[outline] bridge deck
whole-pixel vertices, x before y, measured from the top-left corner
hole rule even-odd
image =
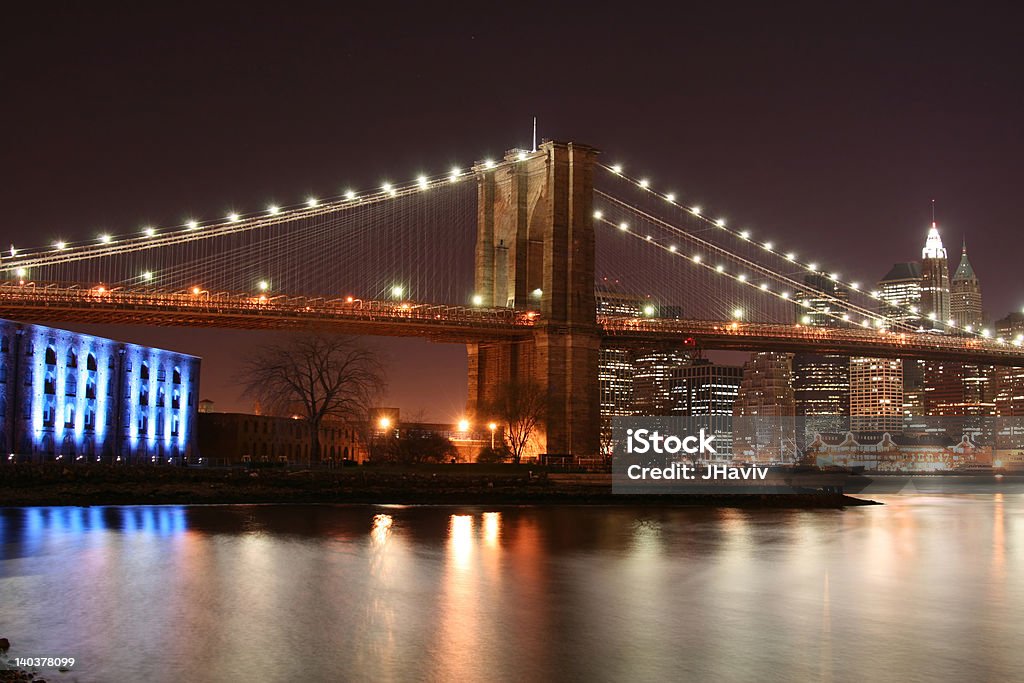
[[[0,288],[0,316],[26,322],[64,322],[288,330],[318,327],[351,334],[424,337],[435,341],[457,343],[498,341],[528,338],[535,326],[544,323],[531,312],[500,308],[488,308],[361,300],[202,292],[169,292],[2,284]],[[688,342],[705,349],[829,353],[858,356],[903,357],[1024,367],[1024,348],[1010,342],[930,334],[904,333],[855,328],[830,328],[799,325],[656,319],[600,315],[597,321],[605,337],[627,343],[677,343]]]

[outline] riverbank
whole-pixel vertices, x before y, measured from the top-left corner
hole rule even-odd
[[[358,467],[333,470],[231,469],[85,465],[17,464],[0,466],[0,506],[76,506],[105,505],[290,503],[381,504],[626,504],[757,508],[834,508],[875,504],[871,501],[840,494],[704,495],[613,495],[608,478],[579,476],[561,477],[528,466],[460,466]]]

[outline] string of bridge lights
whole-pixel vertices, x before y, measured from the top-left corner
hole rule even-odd
[[[309,196],[300,203],[286,206],[272,203],[261,210],[247,213],[232,211],[222,218],[205,221],[190,217],[178,225],[161,228],[148,225],[133,233],[117,236],[105,231],[92,239],[73,242],[60,238],[47,247],[20,249],[12,244],[7,254],[0,253],[0,262],[6,261],[6,270],[23,279],[27,276],[31,268],[146,249],[263,227],[302,218],[308,218],[358,206],[366,206],[396,198],[404,197],[457,182],[477,171],[493,170],[501,163],[523,162],[531,156],[531,152],[519,151],[513,159],[501,162],[488,158],[469,167],[454,166],[446,173],[431,175],[422,174],[405,183],[382,182],[378,189],[363,191],[348,189],[340,194],[325,198]],[[148,271],[141,276],[148,281],[154,276]]]
[[[756,283],[745,273],[728,271],[723,264],[714,265],[701,254],[695,253],[689,256],[681,252],[676,244],[665,244],[650,235],[643,236],[632,230],[627,221],[616,222],[605,217],[603,211],[597,210],[594,214],[594,219],[632,237],[651,244],[671,254],[683,258],[699,267],[784,301],[788,301],[806,308],[810,308],[809,302],[800,302],[793,299],[791,293],[786,290],[776,291],[766,282]],[[869,315],[861,320],[860,326],[866,328],[874,326],[885,332],[884,320]],[[838,314],[819,310],[814,312],[846,322],[852,322],[849,314]],[[741,308],[736,308],[731,312],[733,320],[740,321],[746,312]],[[655,311],[653,306],[646,306],[643,313],[648,316],[653,316]],[[811,317],[805,314],[802,318],[803,324],[811,324]]]
[[[915,316],[921,314],[917,306],[900,306],[885,299],[878,290],[863,290],[858,282],[845,282],[838,273],[830,273],[819,268],[819,263],[801,261],[793,251],[781,252],[773,241],[755,242],[749,229],[736,230],[728,226],[724,218],[711,219],[699,205],[687,206],[678,200],[676,193],[672,192],[663,193],[652,188],[651,183],[646,177],[636,178],[626,174],[622,164],[607,165],[599,162],[598,166],[640,189],[664,200],[671,205],[687,212],[697,219],[723,232],[743,241],[759,245],[764,251],[779,256],[810,273],[821,275],[841,286]],[[959,328],[953,319],[946,321],[946,327],[952,331],[961,331],[970,335],[988,340],[993,336],[990,329],[975,330],[971,324]],[[844,303],[841,299],[825,292],[818,292],[823,296],[840,304]],[[1024,337],[1019,336],[1012,341],[1016,345],[1024,345]],[[933,313],[926,317],[932,321],[937,321],[937,316]],[[1005,339],[999,337],[995,339],[999,343],[1005,343]],[[884,315],[883,324],[878,326],[884,329]]]

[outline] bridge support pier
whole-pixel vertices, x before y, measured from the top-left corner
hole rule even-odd
[[[598,359],[601,337],[596,321],[594,288],[593,167],[598,152],[592,148],[571,143],[547,142],[521,160],[516,152],[507,156],[504,162],[489,170],[478,166],[479,208],[475,285],[477,294],[490,306],[508,306],[538,313],[536,328],[530,341],[469,345],[469,412],[487,420],[489,409],[509,385],[529,386],[547,395],[546,414],[530,452],[595,456],[599,451],[600,416],[599,411]]]

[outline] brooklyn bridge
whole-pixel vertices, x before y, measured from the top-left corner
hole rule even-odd
[[[649,180],[604,161],[596,148],[575,143],[543,142],[536,150],[512,150],[503,157],[362,191],[346,189],[333,197],[308,197],[293,205],[274,205],[208,220],[190,217],[175,226],[143,226],[130,232],[101,234],[86,242],[56,241],[36,247],[12,246],[0,259],[0,317],[30,322],[67,322],[262,329],[324,328],[359,335],[419,336],[438,342],[466,344],[469,356],[469,410],[492,401],[502,384],[514,380],[535,383],[549,395],[545,445],[549,452],[586,454],[598,452],[598,354],[602,343],[681,345],[702,349],[831,353],[1024,366],[1023,342],[939,320],[925,330],[867,286],[844,274],[820,245],[782,245],[688,201],[684,194],[654,187]],[[615,305],[626,297],[643,303],[636,311]]]

